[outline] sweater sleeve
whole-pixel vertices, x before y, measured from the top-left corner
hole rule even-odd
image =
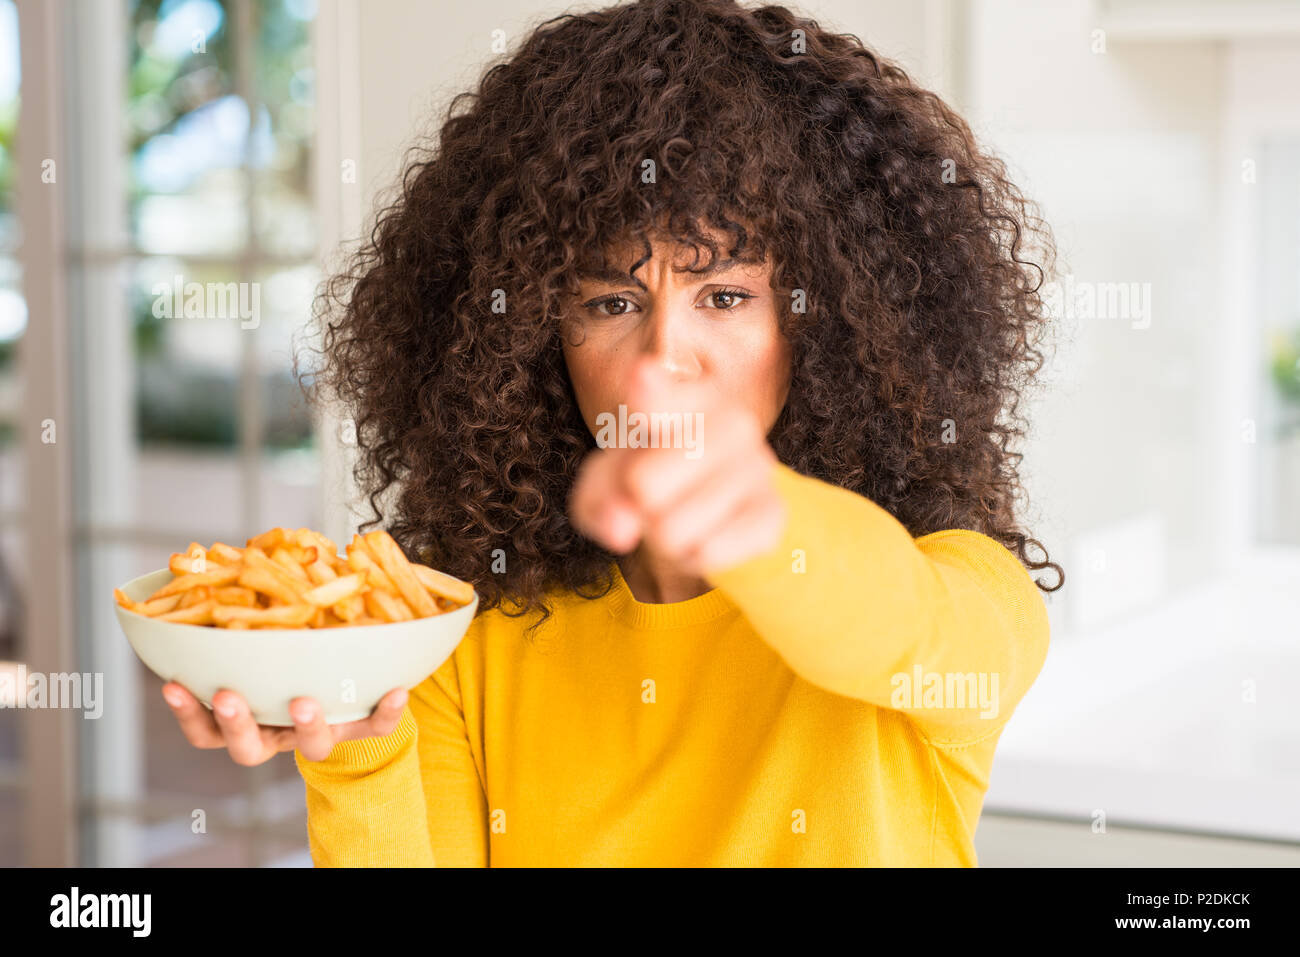
[[[466,730],[455,653],[434,674],[410,690],[399,724],[390,735],[338,743],[324,761],[311,761],[295,750],[295,761],[305,783],[309,850],[317,867],[386,866],[390,867],[487,866],[487,803]]]
[[[778,462],[773,475],[787,513],[780,541],[768,551],[726,568],[705,571],[707,578],[735,602],[761,636],[800,677],[827,690],[905,713],[932,745],[963,748],[1001,729],[1042,668],[1050,641],[1046,606],[1028,572],[1011,551],[989,536],[970,530],[949,528],[914,539],[895,517],[867,497],[799,473]]]

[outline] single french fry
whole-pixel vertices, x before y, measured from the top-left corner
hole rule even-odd
[[[365,614],[365,607],[363,594],[355,594],[331,606],[331,611],[340,619],[345,622],[352,622]]]
[[[239,577],[238,585],[262,593],[274,601],[277,600],[288,605],[297,604],[300,600],[300,592],[291,584],[286,582],[269,569],[261,567],[246,567]]]
[[[182,609],[178,609],[158,616],[158,620],[179,623],[204,625],[214,623],[214,612],[218,607],[214,599],[209,599],[203,602]]]
[[[314,615],[316,610],[312,605],[298,604],[265,609],[248,608],[240,606],[216,606],[212,611],[212,618],[217,624],[226,625],[233,621],[242,621],[251,626],[265,626],[294,628],[306,626]]]
[[[291,540],[271,550],[271,557],[275,559],[275,553],[282,552],[288,555],[296,565],[303,566],[315,561],[319,556],[319,549],[314,545],[304,546]]]
[[[178,594],[145,602],[138,602],[130,599],[122,590],[114,588],[114,596],[120,606],[136,613],[152,617],[174,610],[181,601],[183,594]]]
[[[360,593],[364,586],[364,575],[357,573],[327,582],[309,591],[302,596],[304,600],[313,605],[322,608],[326,608],[330,606]]]
[[[209,570],[207,551],[199,542],[191,542],[184,553],[173,553],[170,557],[168,566],[172,573],[177,576]]]
[[[243,559],[243,550],[219,542],[215,542],[207,552],[209,560],[228,565],[241,563]]]
[[[242,550],[243,558],[243,564],[250,567],[264,567],[273,566],[279,568],[270,559],[268,553],[264,550],[257,546],[247,546]]]
[[[373,588],[363,594],[366,611],[372,616],[386,622],[395,622],[411,620],[415,617],[411,610],[407,607],[401,598],[390,595],[384,591]]]
[[[238,577],[241,571],[241,566],[215,566],[207,571],[178,576],[151,595],[149,600],[165,597],[205,585],[220,586],[232,584]]]
[[[360,536],[356,536],[347,549],[349,567],[352,571],[363,572],[367,573],[367,580],[372,587],[388,592],[391,596],[398,596],[400,592],[395,584],[383,569],[379,566]]]
[[[295,530],[290,536],[293,541],[305,548],[315,546],[318,550],[318,558],[338,555],[337,545],[330,539],[324,535],[306,527]]]
[[[236,620],[227,623],[224,627],[233,630],[246,630],[250,628],[249,622]]]
[[[368,615],[362,615],[352,620],[328,624],[324,627],[330,628],[335,627],[356,626],[377,625],[387,623],[384,619],[378,618]]]
[[[247,540],[246,546],[259,548],[269,554],[276,547],[282,545],[289,540],[288,530],[282,527],[277,527]]]
[[[237,585],[213,589],[213,595],[219,604],[226,605],[238,605],[248,607],[256,607],[258,594],[253,588]]]
[[[178,608],[187,608],[213,598],[212,592],[213,590],[212,586],[204,585],[191,589],[184,593],[179,602]]]
[[[245,566],[261,569],[268,572],[293,591],[296,595],[300,595],[314,586],[305,574],[300,578],[290,573],[286,567],[267,556],[265,552],[255,547],[251,547],[245,550]]]
[[[384,606],[380,604],[376,596],[388,593],[371,588],[362,594],[363,603],[367,617],[374,617],[380,621],[387,622],[398,619],[389,618]]]
[[[320,585],[338,578],[338,575],[333,566],[318,558],[317,560],[305,566],[308,576],[316,585]]]
[[[310,586],[312,583],[310,578],[300,562],[296,560],[290,552],[284,547],[278,547],[270,553],[271,560],[282,567],[289,575]]]
[[[137,604],[137,610],[141,613],[153,617],[178,609],[183,594],[174,595]]]
[[[409,562],[396,542],[387,532],[381,529],[367,533],[364,538],[372,554],[397,587],[403,600],[417,617],[428,617],[438,613],[438,609],[432,597],[416,576]]]
[[[465,605],[473,601],[474,591],[472,584],[438,571],[426,565],[412,562],[411,566],[420,583],[425,589],[451,601],[457,605]]]

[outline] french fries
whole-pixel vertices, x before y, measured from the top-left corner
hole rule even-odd
[[[473,600],[474,588],[469,583],[445,574],[422,564],[412,563],[412,567],[418,580],[425,589],[457,606],[467,604]]]
[[[347,549],[349,567],[354,571],[367,573],[369,584],[393,595],[399,595],[397,587],[388,575],[376,562],[365,542],[360,535],[354,535],[354,539]]]
[[[237,620],[257,625],[294,628],[306,626],[315,614],[315,609],[309,605],[287,605],[271,608],[250,608],[231,605],[215,607],[212,612],[213,623],[220,625],[227,625]]]
[[[359,573],[347,576],[339,577],[320,585],[304,594],[303,598],[312,605],[317,607],[326,608],[360,593],[365,586],[363,578]]]
[[[453,611],[473,601],[473,585],[422,564],[410,562],[392,536],[381,530],[355,535],[342,556],[332,540],[312,530],[277,527],[248,539],[243,549],[216,541],[209,549],[194,541],[184,551],[171,555],[167,566],[175,577],[143,601],[134,601],[117,588],[113,597],[124,609],[163,621],[240,630],[266,628],[329,628],[381,624],[431,617]]]
[[[418,617],[427,617],[441,613],[433,598],[417,578],[414,571],[397,544],[385,531],[377,530],[364,536],[366,544],[381,567],[397,587],[401,597]]]

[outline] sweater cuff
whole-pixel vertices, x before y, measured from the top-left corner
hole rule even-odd
[[[295,758],[300,767],[331,771],[344,771],[354,773],[365,773],[377,770],[415,739],[417,727],[408,699],[398,723],[390,735],[338,742],[323,761],[311,761],[295,749]]]

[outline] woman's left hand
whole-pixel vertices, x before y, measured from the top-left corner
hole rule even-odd
[[[752,412],[703,382],[675,382],[657,362],[647,357],[635,366],[626,401],[628,412],[661,413],[680,413],[694,418],[693,447],[645,448],[600,448],[581,465],[569,504],[574,527],[612,551],[626,553],[643,540],[646,550],[675,562],[682,571],[705,577],[708,570],[722,570],[768,550],[778,542],[785,523],[785,507],[773,483],[773,468],[778,461]],[[691,435],[679,429],[673,435]]]

